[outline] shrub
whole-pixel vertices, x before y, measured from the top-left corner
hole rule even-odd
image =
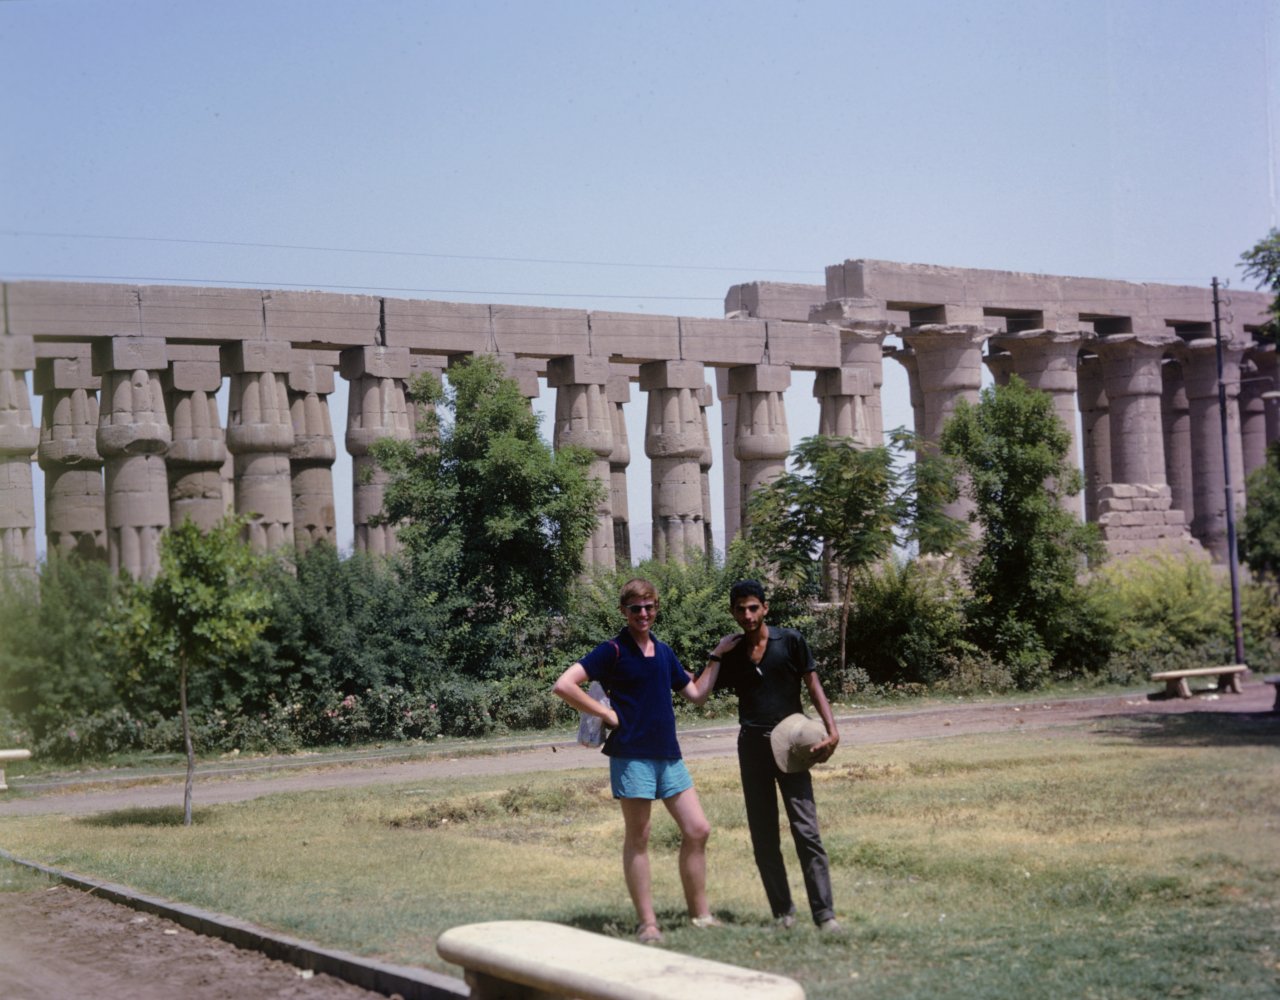
[[[458,678],[442,682],[435,693],[442,730],[446,735],[461,737],[481,737],[489,734],[495,729],[495,722],[491,711],[492,697],[490,685],[467,678]]]
[[[1215,639],[1230,640],[1232,634],[1230,591],[1207,558],[1164,554],[1133,557],[1105,565],[1094,578],[1099,597],[1116,609],[1117,620],[1116,649],[1120,652],[1172,653],[1201,646]]]

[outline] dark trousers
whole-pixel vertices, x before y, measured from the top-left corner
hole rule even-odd
[[[739,732],[738,753],[748,824],[756,862],[772,912],[776,918],[792,912],[794,908],[781,851],[777,791],[781,793],[792,836],[800,862],[813,919],[818,924],[835,916],[828,859],[820,837],[811,776],[807,771],[789,774],[778,769],[772,753],[768,730],[744,726]]]

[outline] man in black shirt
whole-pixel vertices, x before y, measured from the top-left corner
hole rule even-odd
[[[738,755],[747,817],[756,862],[774,917],[783,928],[794,926],[795,912],[780,846],[777,794],[780,790],[800,863],[814,923],[825,932],[841,932],[833,904],[828,858],[820,838],[811,777],[806,768],[788,774],[776,762],[770,737],[775,726],[790,715],[801,712],[800,686],[805,686],[827,736],[808,747],[812,764],[829,760],[839,742],[838,728],[817,674],[813,656],[800,632],[765,624],[768,608],[762,586],[754,580],[736,582],[730,593],[731,612],[743,631],[723,638],[707,659],[714,686],[735,689],[739,699]]]

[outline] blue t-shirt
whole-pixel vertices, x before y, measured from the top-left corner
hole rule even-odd
[[[602,749],[606,755],[630,758],[676,760],[682,756],[678,742],[671,693],[685,688],[691,680],[671,648],[655,638],[653,657],[644,656],[627,629],[623,629],[614,640],[602,643],[579,660],[590,679],[599,681],[605,689],[619,721],[619,727],[610,734]]]

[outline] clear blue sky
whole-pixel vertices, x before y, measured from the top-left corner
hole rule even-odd
[[[1080,0],[1076,2],[671,2],[431,2],[427,0],[223,0],[208,4],[151,0],[0,0],[0,277],[347,289],[416,297],[719,316],[726,287],[741,280],[821,281],[824,265],[855,257],[1191,284],[1217,276],[1241,284],[1237,257],[1277,223],[1276,129],[1280,126],[1280,5],[1266,0]],[[632,431],[635,548],[647,549],[648,488],[640,438]],[[806,379],[790,395],[793,438],[817,430]],[[887,365],[886,422],[910,422],[904,381]],[[339,485],[339,528],[350,541],[349,485]]]

